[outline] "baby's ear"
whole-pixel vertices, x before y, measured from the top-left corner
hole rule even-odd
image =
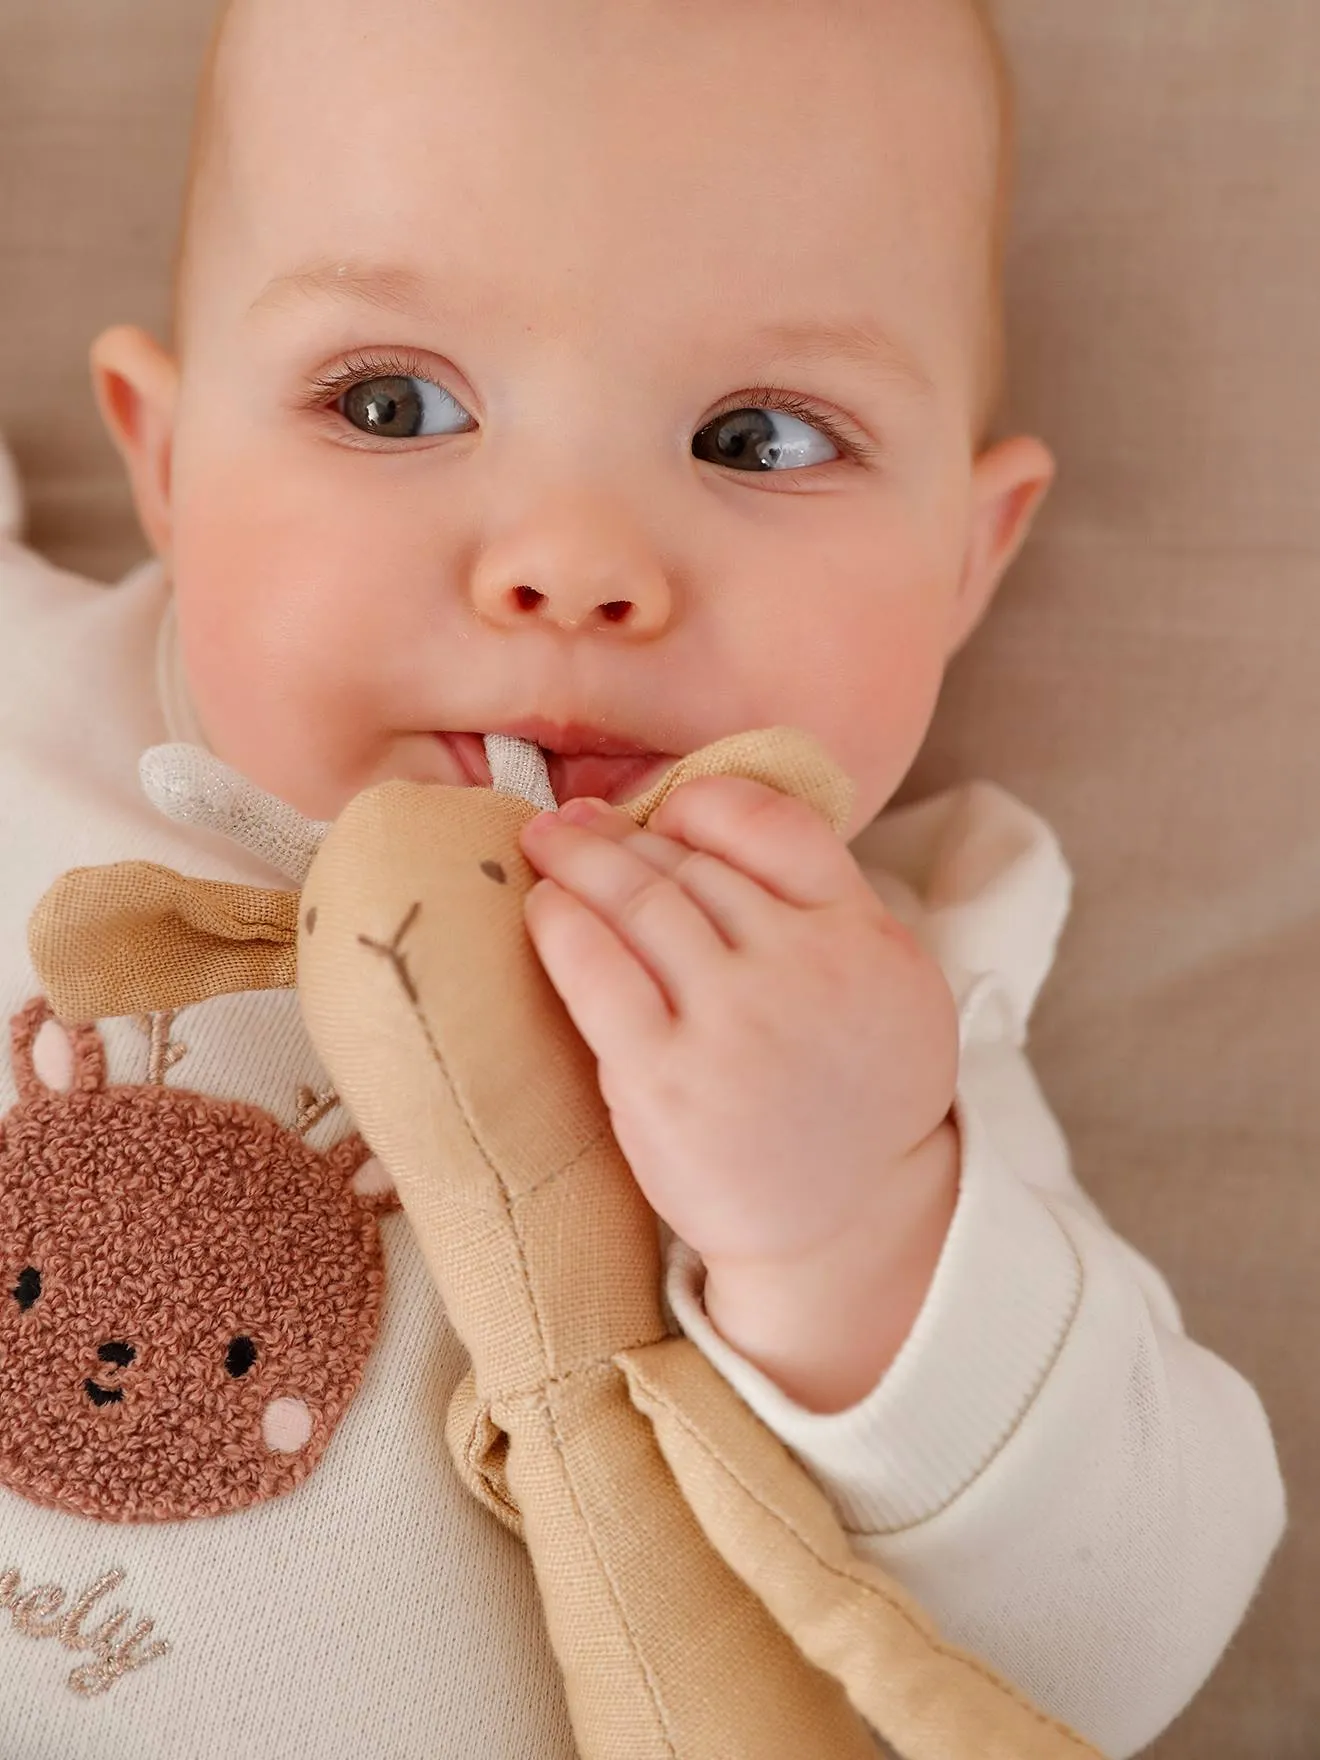
[[[128,470],[138,518],[150,546],[157,556],[167,561],[171,545],[170,468],[179,370],[173,358],[147,331],[123,324],[103,331],[92,345],[90,360],[93,387],[103,421]]]
[[[952,656],[980,622],[1004,574],[1024,542],[1038,508],[1053,481],[1056,468],[1053,456],[1041,441],[1026,435],[997,442],[979,455],[973,467],[970,512],[962,582],[952,614],[947,653]]]

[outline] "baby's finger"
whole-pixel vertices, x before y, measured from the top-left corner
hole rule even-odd
[[[589,820],[570,815],[565,822],[591,826],[592,833],[619,842],[625,842],[630,851],[640,856],[661,873],[674,874],[686,856],[692,853],[689,848],[670,839],[638,827],[625,815],[609,808]],[[564,809],[560,809],[560,818],[564,819]]]
[[[696,778],[680,785],[664,800],[648,822],[648,828],[730,863],[780,900],[804,907],[823,907],[846,898],[865,883],[846,844],[808,803],[746,777],[721,776]]]
[[[525,924],[540,961],[580,1034],[599,1060],[644,1059],[657,1055],[672,1026],[672,1010],[662,987],[607,922],[563,887],[547,877],[530,890],[525,905]]]
[[[639,856],[660,873],[668,875],[705,913],[728,947],[741,950],[757,939],[783,932],[778,917],[785,903],[739,869],[710,854],[637,825],[628,815],[602,802],[575,799],[559,811],[559,820],[584,828],[623,847],[631,855]]]

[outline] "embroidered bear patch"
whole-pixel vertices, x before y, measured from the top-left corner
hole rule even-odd
[[[243,1509],[291,1490],[314,1469],[358,1387],[380,1322],[385,1273],[377,1217],[399,1203],[382,1170],[358,1135],[318,1152],[261,1108],[160,1085],[108,1085],[103,1045],[95,1026],[63,1027],[37,998],[10,1025],[19,1102],[0,1122],[0,1484],[39,1504],[114,1522],[170,1521]]]

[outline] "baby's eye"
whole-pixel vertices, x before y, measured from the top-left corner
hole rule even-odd
[[[367,434],[389,438],[411,438],[458,431],[471,419],[452,397],[439,386],[415,376],[383,376],[364,380],[352,387],[338,399],[337,408],[356,427]]]
[[[840,451],[821,429],[781,408],[746,407],[724,413],[702,427],[693,438],[692,451],[699,459],[746,471],[767,471],[828,463],[841,456]]]

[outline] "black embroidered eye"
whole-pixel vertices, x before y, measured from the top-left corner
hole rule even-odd
[[[226,1356],[225,1365],[228,1374],[236,1378],[241,1377],[250,1369],[256,1360],[257,1352],[253,1341],[248,1337],[239,1335],[233,1338],[230,1342]]]
[[[12,1292],[21,1309],[25,1311],[33,1306],[41,1293],[41,1274],[36,1268],[26,1267],[20,1272],[17,1283]]]

